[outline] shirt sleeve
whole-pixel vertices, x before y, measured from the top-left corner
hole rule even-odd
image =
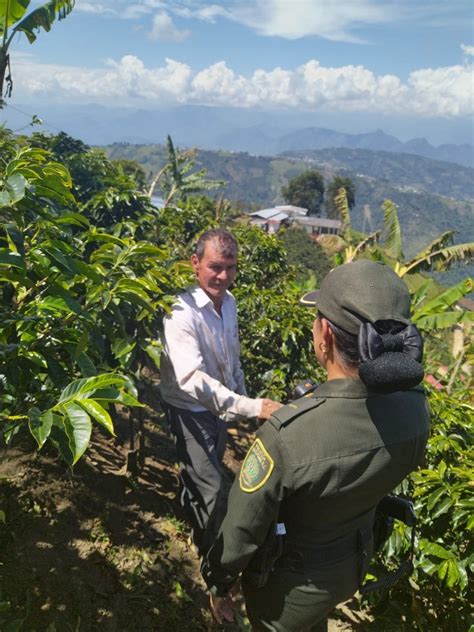
[[[264,543],[272,528],[275,528],[281,502],[289,492],[289,484],[284,465],[288,460],[278,432],[270,422],[266,422],[258,431],[256,440],[245,457],[239,477],[235,479],[228,499],[228,509],[215,543],[209,551],[202,565],[202,574],[211,592],[216,595],[225,595],[239,575],[249,564],[255,554]]]
[[[164,339],[167,356],[172,366],[177,383],[180,389],[210,411],[227,421],[231,421],[249,417],[256,417],[261,413],[262,399],[251,399],[245,395],[241,395],[229,389],[223,383],[207,374],[203,357],[199,346],[198,337],[187,309],[178,306],[164,321]]]
[[[247,396],[247,391],[245,386],[245,382],[244,373],[241,367],[240,356],[240,341],[238,331],[238,327],[237,329],[236,352],[234,356],[233,372],[233,376],[235,381],[237,385],[236,390],[237,393],[242,395]]]

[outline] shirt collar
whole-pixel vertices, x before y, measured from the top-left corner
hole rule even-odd
[[[211,299],[202,288],[198,285],[194,285],[187,289],[189,293],[193,298],[197,307],[201,309],[210,304],[213,308],[213,304]],[[223,298],[222,304],[228,300],[228,296],[229,292],[227,291]]]
[[[355,399],[381,395],[382,393],[373,388],[369,388],[358,378],[348,379],[350,378],[342,378],[327,381],[316,388],[314,392],[314,397],[320,398],[351,398]],[[407,389],[410,391],[415,391],[425,393],[424,387],[420,385]]]
[[[361,380],[356,378],[353,379],[343,378],[330,380],[320,385],[314,392],[315,397],[329,398],[333,397],[337,398],[341,397],[346,398],[363,398],[368,396],[369,394],[367,387]]]

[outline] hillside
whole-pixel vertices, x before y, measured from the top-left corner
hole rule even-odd
[[[456,199],[474,200],[474,169],[407,153],[397,153],[386,151],[375,151],[364,149],[349,149],[340,147],[315,151],[297,151],[285,152],[284,156],[327,164],[337,169],[346,168],[357,174],[371,177],[398,187],[406,187],[416,191],[423,190]]]
[[[474,240],[474,196],[469,194],[473,180],[474,170],[414,156],[364,150],[349,150],[329,149],[313,152],[305,158],[285,155],[277,157],[261,156],[257,157],[244,153],[198,150],[196,158],[199,166],[207,168],[210,178],[226,180],[227,185],[216,194],[223,194],[229,199],[242,202],[246,208],[262,208],[282,201],[280,193],[281,187],[292,177],[313,166],[320,170],[328,180],[337,173],[348,175],[356,182],[356,206],[353,211],[353,222],[355,227],[362,230],[374,230],[380,227],[382,219],[380,206],[386,198],[390,198],[398,205],[405,238],[405,249],[408,256],[445,230],[454,229],[459,233],[459,241]],[[159,145],[141,145],[115,144],[105,148],[108,156],[115,159],[126,158],[137,160],[150,173],[156,173],[165,163],[165,149]]]

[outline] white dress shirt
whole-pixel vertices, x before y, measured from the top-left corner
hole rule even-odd
[[[234,297],[227,291],[223,298],[220,316],[215,310],[212,301],[200,287],[193,286],[180,295],[171,312],[164,320],[163,341],[163,350],[160,367],[161,379],[161,392],[165,401],[176,407],[196,412],[208,410],[226,421],[258,416],[261,411],[262,399],[252,399],[247,396],[244,383],[244,376],[241,368],[236,306]]]

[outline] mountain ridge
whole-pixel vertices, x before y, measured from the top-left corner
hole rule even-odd
[[[350,125],[350,132],[337,131],[333,126],[347,126],[343,114],[331,118],[331,128],[327,125],[328,115],[306,112],[252,110],[243,108],[199,106],[183,106],[172,108],[159,108],[155,110],[99,106],[93,104],[63,107],[51,105],[38,105],[37,115],[45,121],[44,129],[54,132],[61,130],[92,145],[107,145],[114,142],[151,143],[163,142],[167,134],[171,135],[176,145],[184,147],[196,147],[215,150],[245,151],[257,155],[277,154],[289,150],[316,150],[322,148],[341,146],[410,153],[443,160],[470,167],[474,167],[474,138],[472,128],[463,127],[463,135],[454,123],[445,123],[454,134],[443,134],[443,138],[469,138],[471,143],[445,143],[437,146],[419,137],[404,142],[383,130],[383,122],[374,117],[361,119],[357,125]],[[16,106],[1,111],[8,127],[14,130],[28,127],[28,107]],[[375,127],[375,131],[357,131],[361,127],[367,130]]]

